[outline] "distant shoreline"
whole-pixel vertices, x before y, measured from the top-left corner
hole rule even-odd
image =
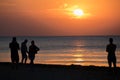
[[[120,35],[70,35],[66,36],[68,35],[64,36],[60,35],[61,36],[49,35],[45,35],[41,36],[40,34],[40,36],[36,35],[38,36],[34,35],[34,36],[27,35],[23,36],[25,35],[20,36],[22,35],[16,35],[15,37],[91,37],[89,36],[94,37],[98,37],[96,36],[101,37],[113,37],[111,36],[116,37],[120,37]],[[1,37],[12,37],[10,38],[14,37],[14,36],[1,35],[0,36]]]
[[[61,67],[93,67],[97,68],[95,67],[102,68],[106,68],[106,69],[110,67],[104,66],[100,66],[90,65],[86,66],[88,65],[77,65],[73,64],[69,65],[55,64],[42,64],[36,63],[33,65],[38,66],[45,66],[58,67],[58,66]],[[6,66],[7,65],[12,65],[12,63],[10,62],[0,62],[0,65]],[[19,66],[24,65],[31,65],[29,63],[23,64],[19,63],[18,65],[21,65]],[[119,69],[120,69],[120,67],[116,67]]]

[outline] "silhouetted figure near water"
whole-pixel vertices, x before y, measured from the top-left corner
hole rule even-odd
[[[27,58],[27,54],[28,52],[27,47],[26,43],[27,45],[28,40],[23,40],[25,41],[21,43],[21,48],[22,58],[21,63],[25,63],[26,65]]]
[[[12,64],[16,65],[13,67],[16,67],[16,69],[19,62],[19,57],[18,52],[19,48],[20,50],[19,45],[16,40],[16,37],[13,37],[12,41],[9,45],[9,46],[11,53],[11,58]]]
[[[37,54],[37,53],[39,50],[40,49],[36,46],[34,41],[31,41],[31,44],[29,48],[29,54],[30,64],[34,64],[35,54]]]
[[[106,50],[108,53],[108,62],[110,69],[112,66],[112,62],[114,66],[115,69],[116,67],[116,55],[115,57],[116,46],[117,45],[113,44],[113,40],[114,39],[110,38],[109,39],[110,44],[107,45]]]

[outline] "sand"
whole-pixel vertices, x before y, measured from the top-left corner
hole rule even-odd
[[[71,66],[59,65],[51,65],[39,64],[35,64],[32,66],[31,66],[28,64],[24,65],[26,64],[20,64],[18,65],[18,69],[14,69],[10,66],[12,66],[12,64],[7,62],[2,63],[1,61],[0,66],[0,80],[120,80],[120,68],[115,69],[117,70],[111,69],[110,69],[107,67],[90,66],[70,65]]]

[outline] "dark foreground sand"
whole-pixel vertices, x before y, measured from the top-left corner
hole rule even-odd
[[[120,68],[117,68],[115,72],[113,69],[110,69],[106,67],[102,67],[90,66],[78,66],[74,65],[70,66],[52,65],[36,64],[32,67],[28,64],[26,65],[19,64],[19,68],[16,70],[17,69],[12,69],[11,67],[11,63],[0,63],[0,80],[120,80]]]

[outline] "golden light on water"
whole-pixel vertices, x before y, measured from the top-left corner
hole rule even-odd
[[[75,55],[73,55],[74,59],[74,61],[78,63],[79,65],[80,63],[80,62],[84,61],[82,58],[83,55],[79,54]]]
[[[76,50],[76,54],[73,54],[73,60],[75,63],[74,64],[80,65],[82,61],[84,61],[82,57],[83,57],[83,55],[79,53],[83,50]]]

